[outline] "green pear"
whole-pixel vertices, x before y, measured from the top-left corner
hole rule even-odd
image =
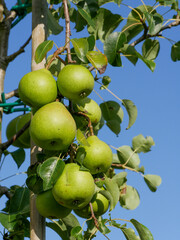
[[[35,144],[42,148],[49,150],[66,150],[74,140],[76,133],[76,125],[74,120],[72,116],[63,104],[59,102],[54,102],[46,105],[40,108],[34,115],[31,121],[30,128],[30,134]]]
[[[17,124],[18,120],[22,118],[23,115],[19,115],[21,116],[18,116],[10,121],[8,125],[7,124],[6,132],[6,136],[8,140],[12,137],[17,133]],[[16,147],[23,148],[29,148],[30,146],[24,143],[22,142],[24,141],[20,141],[20,140],[22,136],[20,136],[17,140],[16,139],[12,145]]]
[[[88,98],[85,98],[75,102],[74,106],[74,110],[77,112],[83,112],[88,116],[91,121],[92,124],[96,124],[101,120],[102,112],[101,114],[101,109],[97,103],[93,100],[87,97]]]
[[[48,103],[55,101],[55,100],[57,96],[57,85],[55,80],[51,74],[47,69],[42,69],[31,72],[30,72],[23,76],[19,83],[18,89],[19,95],[22,101],[26,104],[32,107],[40,107]]]
[[[62,205],[58,204],[54,198],[51,190],[50,190],[43,192],[37,195],[36,200],[36,207],[38,211],[43,217],[50,218],[56,218],[58,219],[66,217],[71,211],[71,209],[63,207]]]
[[[85,67],[80,65],[75,65],[69,64],[64,67],[60,72],[58,76],[57,83],[58,88],[61,94],[65,97],[71,100],[79,100],[84,98],[88,96],[92,91],[94,87],[94,80],[93,76],[89,70]]]
[[[16,127],[16,129],[18,132],[21,128],[22,129],[23,126],[31,120],[31,113],[27,113],[27,114],[22,115],[22,117],[18,119]],[[30,137],[29,128],[27,128],[24,132],[19,139],[20,142],[24,144],[27,148],[30,148]]]
[[[113,154],[110,148],[105,142],[101,141],[98,137],[94,135],[87,138],[87,143],[89,144],[80,147],[77,152],[76,159],[77,161],[82,163],[86,168],[90,170],[91,174],[96,174],[100,172],[106,172],[110,167],[112,163]]]
[[[91,174],[87,171],[82,171],[80,170],[80,166],[74,163],[69,163],[67,164],[66,164],[62,174],[60,176],[54,186],[52,190],[53,195],[56,201],[60,204],[68,208],[75,209],[82,208],[88,204],[91,200],[94,194],[95,188],[94,180]]]
[[[94,214],[98,217],[98,216],[102,216],[108,210],[109,206],[109,200],[104,196],[101,193],[97,192],[93,197],[91,201],[93,209]],[[81,209],[75,209],[74,212],[79,216],[83,218],[90,218],[92,215],[89,203],[88,205]]]

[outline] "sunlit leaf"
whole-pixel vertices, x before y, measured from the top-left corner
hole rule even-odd
[[[152,137],[149,136],[145,138],[142,134],[139,135],[133,138],[132,143],[133,150],[137,152],[138,153],[143,152],[145,153],[151,151],[151,147],[155,145],[155,144]]]
[[[17,223],[16,219],[17,215],[18,214],[10,214],[0,213],[0,222],[4,228],[5,228],[10,232],[12,232],[14,228]]]
[[[78,38],[80,39],[75,38],[73,39],[71,39],[71,41],[73,45],[75,52],[78,57],[82,62],[87,63],[88,61],[86,57],[86,53],[88,52],[89,48],[88,42],[87,39],[83,38]]]
[[[125,185],[121,188],[125,189],[125,190],[121,192],[119,201],[121,206],[126,209],[132,210],[136,209],[139,205],[140,203],[140,199],[139,194],[135,188],[131,186],[127,185]]]
[[[51,50],[53,46],[53,41],[51,40],[47,40],[45,41],[38,46],[35,52],[35,61],[36,63],[40,63],[45,57],[47,53],[47,52]]]
[[[77,129],[76,137],[78,142],[79,142],[80,145],[85,146],[89,146],[89,144],[87,140],[84,135],[80,129]]]
[[[99,217],[98,221],[99,225],[99,231],[105,235],[111,232],[109,228],[105,225],[106,221],[106,219],[102,219],[102,217]]]
[[[134,230],[131,228],[126,228],[122,226],[120,228],[127,240],[140,240],[139,236],[136,235]]]
[[[114,32],[107,37],[104,43],[104,52],[107,57],[109,63],[113,66],[122,66],[120,55],[120,53],[118,52],[120,48],[122,48],[126,42],[127,41],[126,36],[124,33]]]
[[[101,7],[97,13],[96,17],[93,19],[95,23],[96,27],[95,29],[94,29],[90,27],[89,26],[88,30],[90,34],[94,34],[97,38],[98,39],[100,39],[103,43],[107,37],[115,30],[123,19],[120,15],[116,14],[114,14],[110,11],[106,9],[102,8]]]
[[[110,211],[114,209],[119,200],[119,188],[117,182],[114,180],[106,177],[104,183],[106,188],[108,192],[110,192],[111,195],[113,199],[113,202],[110,202]]]
[[[132,224],[133,224],[137,231],[139,235],[141,240],[154,240],[154,239],[151,232],[150,231],[147,227],[140,223],[136,220],[134,219],[132,219],[130,220]]]
[[[129,146],[124,145],[124,146],[119,147],[117,150],[117,155],[121,164],[125,164],[127,166],[135,169],[139,167],[140,162],[139,155],[133,151],[131,147]]]
[[[124,56],[133,64],[136,65],[136,64],[138,60],[138,59],[135,48],[132,46],[127,44],[123,44],[125,45],[120,49],[120,51],[123,55]]]
[[[142,49],[142,53],[143,57],[147,59],[148,60],[152,60],[156,59],[156,58],[158,54],[160,49],[160,45],[158,40],[146,39],[143,44]]]
[[[114,179],[118,185],[118,187],[121,187],[127,180],[126,175],[127,177],[127,172],[121,172],[117,174],[113,177],[113,181]]]
[[[155,192],[156,191],[158,186],[160,185],[162,181],[161,177],[157,175],[147,174],[145,176],[144,174],[144,179],[147,185],[152,192]]]
[[[124,107],[125,107],[129,117],[129,121],[128,126],[126,129],[128,129],[135,123],[137,116],[137,109],[133,102],[132,101],[127,99],[123,99],[122,102]]]
[[[86,54],[86,56],[91,64],[98,70],[100,74],[103,74],[105,72],[107,65],[107,57],[105,55],[98,51],[88,51]]]
[[[150,35],[154,35],[156,34],[161,30],[163,22],[163,18],[162,15],[161,15],[157,13],[154,14],[146,12],[145,14],[147,22],[148,22],[149,27],[148,31],[149,29],[149,33]]]
[[[74,237],[76,238],[74,239],[81,240],[82,239],[83,240],[82,231],[82,230],[81,226],[75,226],[77,227],[73,227],[71,231],[71,236]]]
[[[51,73],[53,75],[56,77],[58,77],[59,73],[65,65],[57,58],[53,60],[48,69]],[[49,55],[47,59],[47,64],[53,56],[54,55]]]
[[[55,183],[64,170],[65,164],[62,160],[57,157],[53,157],[49,158],[40,165],[39,165],[38,169],[38,173],[39,175],[43,180],[43,190],[45,191],[52,188]]]

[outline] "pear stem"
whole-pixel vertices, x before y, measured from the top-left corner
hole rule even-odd
[[[90,202],[89,204],[91,212],[92,219],[94,220],[94,223],[97,229],[99,230],[99,224],[97,219],[94,213],[92,203]]]

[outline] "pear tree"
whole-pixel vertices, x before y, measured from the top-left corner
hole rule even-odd
[[[33,225],[45,232],[42,226],[42,222],[33,217],[32,211],[41,216],[46,223],[46,227],[56,232],[62,240],[86,240],[95,238],[99,236],[109,239],[108,235],[114,228],[118,229],[126,240],[154,240],[153,236],[150,230],[151,226],[146,226],[141,222],[133,218],[125,220],[125,225],[119,213],[119,219],[113,219],[111,215],[117,205],[125,209],[132,210],[138,208],[140,201],[140,196],[136,188],[128,184],[128,172],[132,171],[141,176],[150,191],[155,192],[161,183],[161,176],[146,172],[145,167],[141,165],[141,155],[150,152],[155,143],[151,136],[144,137],[141,133],[133,137],[131,145],[121,145],[113,146],[99,136],[101,131],[110,131],[115,135],[120,135],[122,124],[126,121],[128,131],[135,124],[137,116],[137,108],[131,97],[122,99],[110,90],[114,80],[106,74],[107,66],[122,69],[123,64],[129,62],[135,66],[139,60],[152,72],[156,70],[156,62],[166,29],[178,28],[180,24],[180,12],[177,0],[162,0],[129,2],[128,0],[42,0],[43,15],[48,19],[44,24],[44,30],[47,37],[39,43],[35,49],[33,44],[32,61],[35,67],[21,78],[17,80],[17,88],[8,93],[4,93],[3,85],[8,65],[24,52],[30,41],[41,37],[41,32],[35,35],[32,29],[32,35],[17,52],[8,56],[8,42],[10,31],[28,14],[32,14],[32,23],[38,13],[34,8],[35,0],[17,1],[16,5],[9,10],[7,0],[0,0],[0,89],[1,93],[0,116],[1,124],[3,114],[12,114],[19,111],[19,115],[10,119],[6,129],[0,129],[6,132],[7,139],[0,139],[0,170],[7,156],[11,156],[18,168],[27,160],[28,148],[38,150],[33,153],[34,159],[26,170],[26,183],[22,186],[16,185],[15,181],[11,187],[0,186],[0,197],[5,195],[7,199],[5,206],[0,213],[0,222],[4,229],[3,239],[21,240],[29,237],[33,240],[45,240],[43,233],[39,239],[30,234]],[[172,44],[170,51],[171,59],[175,62],[180,60],[180,41]],[[99,104],[91,95],[92,91],[102,100]],[[109,99],[102,99],[101,94],[103,90],[109,94]],[[35,206],[32,207],[30,194],[35,196]],[[167,11],[169,19],[165,19],[162,13],[162,9]],[[122,11],[122,6],[127,8],[126,17]],[[7,103],[13,97],[17,98],[15,102]],[[75,30],[75,37],[71,31],[73,25]],[[113,13],[112,9],[118,9],[118,14]],[[128,120],[124,120],[124,115],[128,116]],[[36,25],[41,24],[36,18]],[[10,151],[12,145],[16,150]],[[94,89],[98,85],[98,92]],[[78,222],[84,220],[82,225]]]

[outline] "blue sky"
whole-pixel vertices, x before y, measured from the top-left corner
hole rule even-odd
[[[180,101],[179,62],[173,63],[170,57],[171,44],[166,40],[161,40],[161,46],[159,55],[156,61],[156,68],[153,74],[140,59],[135,67],[123,57],[123,67],[119,68],[113,68],[108,65],[105,75],[109,75],[112,79],[109,89],[122,99],[131,99],[137,107],[138,111],[137,121],[129,130],[125,130],[128,124],[128,117],[124,109],[125,116],[122,125],[122,130],[117,138],[107,127],[103,127],[99,134],[99,138],[109,144],[118,147],[125,145],[131,145],[132,138],[140,133],[146,136],[152,136],[155,142],[151,152],[144,154],[140,154],[141,163],[145,168],[145,173],[161,175],[162,179],[162,183],[156,193],[152,193],[147,187],[142,177],[138,174],[128,171],[128,184],[136,188],[140,195],[141,202],[138,208],[132,211],[125,210],[118,205],[112,212],[112,218],[130,219],[133,218],[141,222],[151,230],[155,240],[178,240],[180,235],[179,220],[180,211],[179,204],[180,193],[179,182],[179,171],[180,167],[179,154],[179,140],[180,126],[179,121],[180,117],[179,106]],[[21,78],[25,74],[31,70],[31,45],[28,45],[25,52],[9,65],[5,80],[5,93],[16,89]],[[17,50],[27,39],[31,33],[31,15],[29,14],[25,19],[12,29],[10,36],[9,49],[9,54]],[[7,157],[3,165],[0,175],[0,180],[17,172],[25,172],[29,164],[29,150],[26,153],[27,158],[19,170],[12,159]],[[25,173],[1,182],[1,185],[10,186],[14,184],[24,185],[26,177]],[[170,30],[166,30],[165,35],[178,42],[178,36],[179,28],[175,28]],[[6,140],[5,133],[5,129],[9,121],[18,114],[15,113],[10,115],[4,115],[3,122],[3,139]],[[105,90],[100,91],[97,84],[95,88],[105,100],[117,100]],[[112,229],[112,233],[107,236],[111,239],[123,239],[120,230]],[[123,7],[119,8],[115,5],[108,5],[114,12],[118,12],[124,16],[127,10]],[[61,46],[64,41],[64,36],[62,34],[53,38],[57,45]],[[59,239],[58,235],[52,231],[47,229],[47,239]],[[94,93],[89,96],[99,103],[101,103],[101,99]],[[97,240],[105,239],[103,235],[98,234]],[[5,199],[3,197],[0,204],[2,209]],[[7,1],[10,6],[16,1]],[[87,36],[85,31],[79,37]],[[15,150],[14,146],[9,148],[9,150]],[[72,35],[78,37],[74,31],[71,32],[75,35]],[[60,23],[64,26],[64,21]],[[139,51],[142,46],[138,46]],[[119,223],[125,223],[119,220]]]

